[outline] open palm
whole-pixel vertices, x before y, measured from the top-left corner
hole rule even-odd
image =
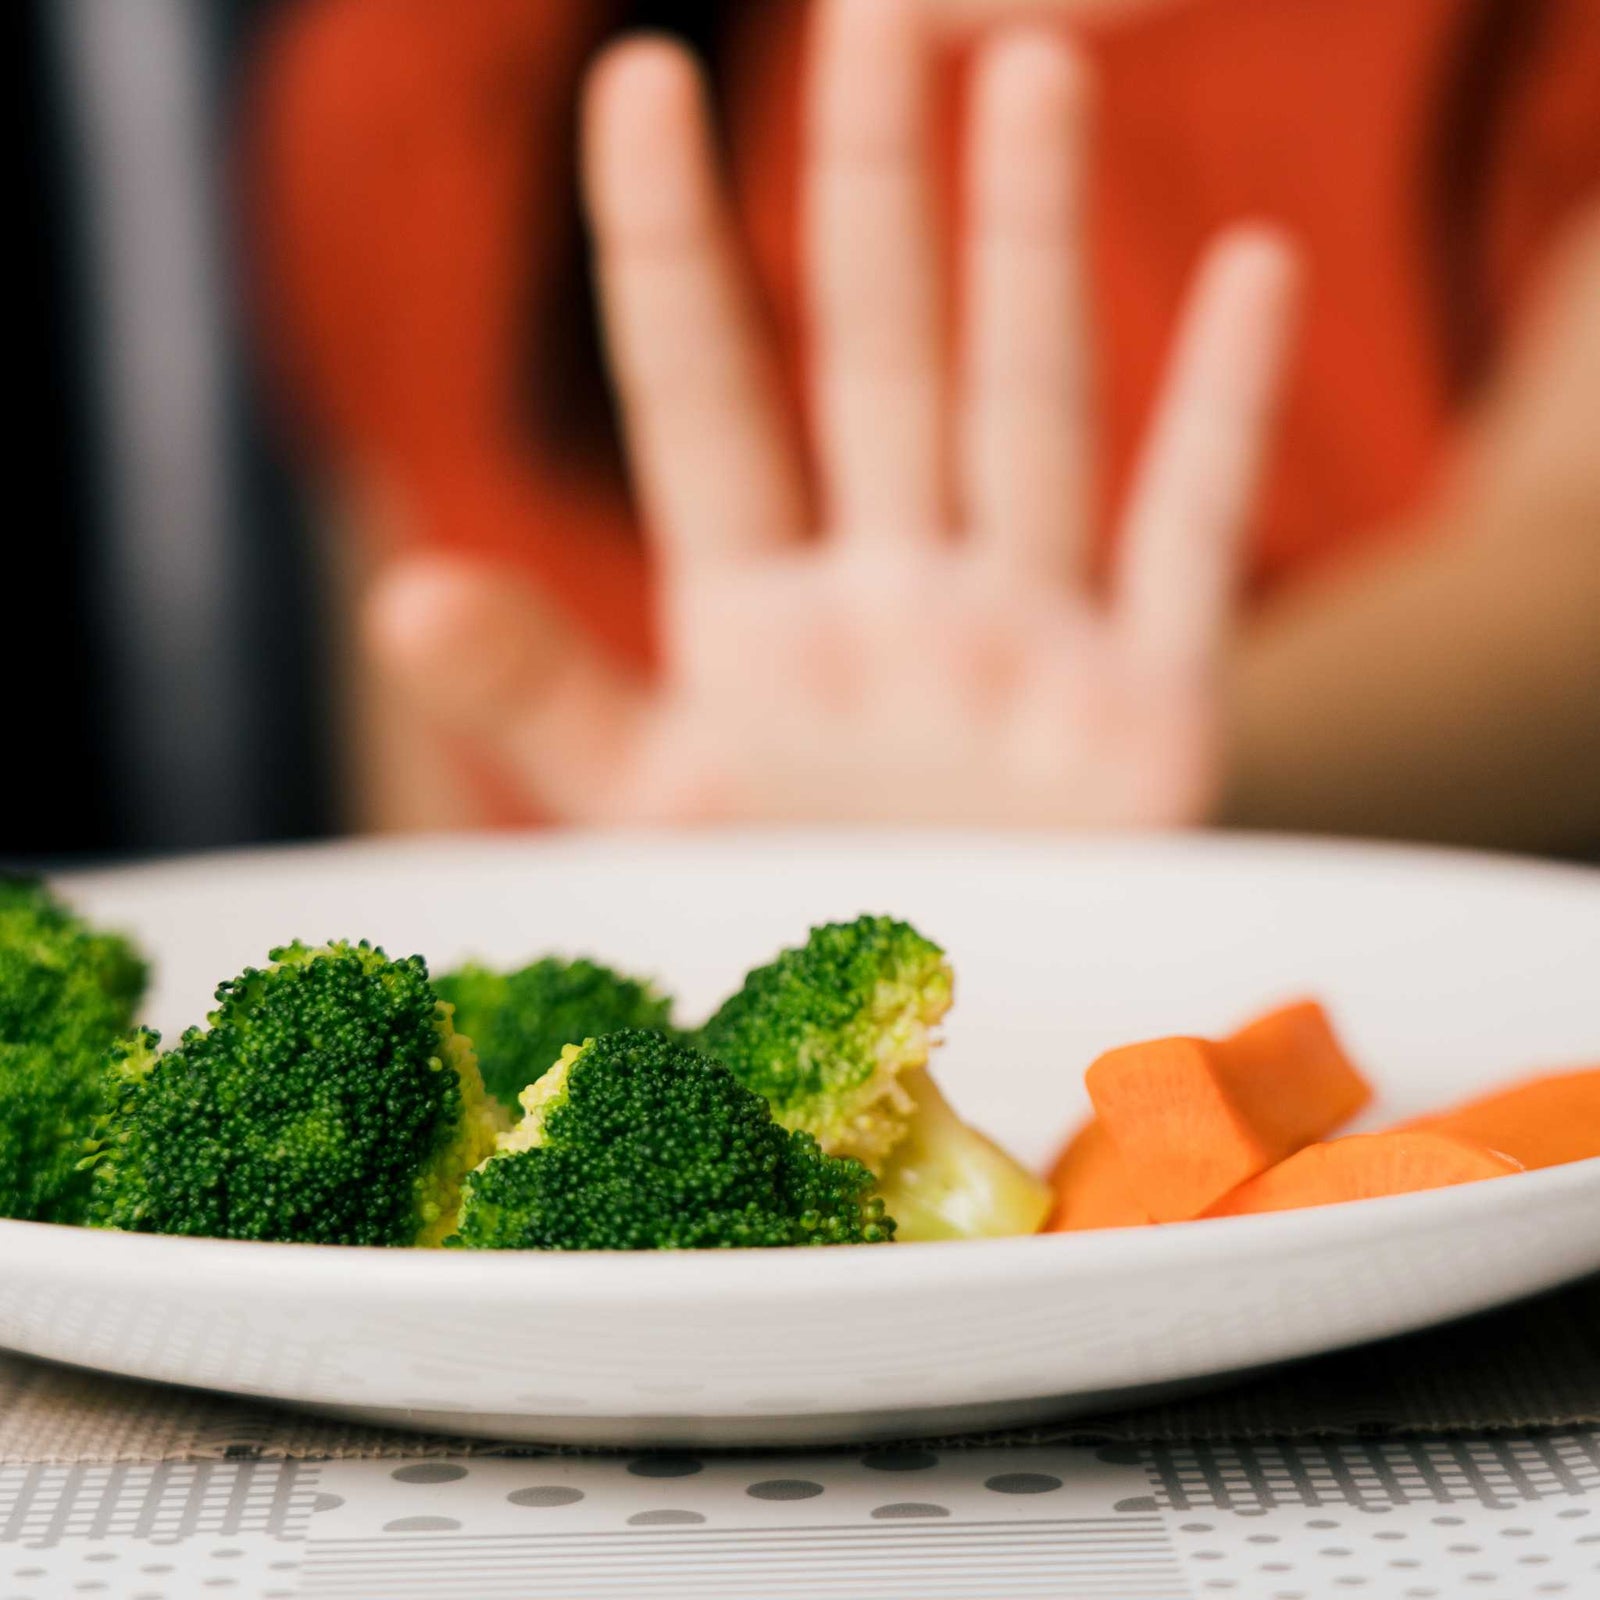
[[[1294,273],[1286,247],[1260,228],[1222,235],[1201,264],[1119,534],[1109,583],[1089,585],[1093,455],[1080,257],[1083,72],[1063,41],[1031,30],[997,35],[979,57],[967,139],[963,338],[948,358],[927,178],[925,48],[915,0],[825,0],[816,19],[806,168],[812,455],[807,471],[715,169],[704,97],[693,62],[665,41],[618,45],[597,67],[587,99],[585,171],[609,346],[638,497],[658,556],[663,668],[658,681],[640,685],[597,656],[505,575],[430,557],[396,566],[372,595],[369,632],[379,655],[432,714],[482,739],[540,806],[568,819],[599,822],[793,819],[1156,824],[1201,820],[1218,781],[1219,663],[1231,626],[1241,541],[1282,365]]]

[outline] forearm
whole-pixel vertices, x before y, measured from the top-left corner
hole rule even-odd
[[[1600,505],[1547,506],[1519,539],[1513,530],[1446,529],[1409,549],[1385,555],[1277,607],[1248,631],[1237,654],[1232,685],[1232,737],[1225,819],[1243,825],[1426,838],[1511,848],[1571,849],[1600,842]]]
[[[1489,393],[1445,487],[1411,539],[1283,601],[1247,628],[1233,663],[1224,819],[1244,825],[1388,834],[1512,848],[1581,850],[1600,842],[1600,210],[1597,206],[1557,253],[1511,358]]]
[[[1598,208],[1559,251],[1522,341],[1486,401],[1459,464],[1415,539],[1285,601],[1248,628],[1234,661],[1226,819],[1240,824],[1402,835],[1514,848],[1569,849],[1600,843],[1600,212]]]

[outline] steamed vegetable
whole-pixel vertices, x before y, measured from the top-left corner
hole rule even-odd
[[[815,927],[804,944],[755,969],[701,1029],[696,1042],[766,1100],[781,1124],[812,1135],[826,1152],[857,1158],[873,1171],[903,1240],[990,1236],[1035,1231],[1050,1207],[1049,1187],[955,1114],[926,1070],[938,1026],[952,1002],[953,975],[942,950],[907,924],[884,916],[863,916],[853,921]]]
[[[99,1102],[101,1062],[113,1039],[130,1027],[145,986],[145,963],[131,945],[118,935],[96,931],[60,904],[40,882],[0,877],[0,1217],[63,1222],[81,1220],[87,1185],[78,1168]]]
[[[855,1159],[826,1155],[809,1135],[787,1130],[773,1120],[766,1104],[718,1063],[653,1031],[617,1032],[564,1048],[558,1061],[522,1094],[523,1120],[467,1179],[455,1245],[485,1249],[623,1250],[793,1246],[885,1242],[894,1236],[894,1224],[873,1194],[871,1174]]]
[[[1534,1077],[1445,1111],[1412,1120],[1403,1127],[1451,1134],[1502,1152],[1532,1170],[1600,1156],[1600,1067]]]
[[[487,1155],[502,1121],[484,1092],[474,1056],[432,988],[421,956],[393,960],[369,944],[335,943],[316,948],[297,943],[271,952],[270,963],[220,985],[207,1027],[188,1030],[175,1048],[162,1054],[156,1034],[141,1032],[119,1046],[108,1071],[108,1109],[98,1125],[91,1163],[90,1222],[104,1228],[242,1239],[365,1245],[437,1244],[454,1223],[463,1175]]]
[[[1519,1163],[1505,1155],[1440,1132],[1416,1131],[1351,1136],[1329,1142],[1311,1144],[1237,1188],[1209,1210],[1209,1216],[1233,1216],[1309,1207],[1394,1195],[1488,1179],[1523,1170]]]
[[[1119,1158],[1133,1195],[1155,1220],[1168,1222],[1199,1216],[1235,1188],[1307,1144],[1326,1137],[1360,1110],[1370,1097],[1369,1087],[1339,1046],[1319,1006],[1304,1004],[1275,1011],[1223,1041],[1178,1036],[1129,1045],[1105,1053],[1090,1066],[1084,1078],[1096,1115]]]
[[[592,960],[548,957],[507,973],[474,962],[434,979],[438,997],[454,1006],[455,1029],[471,1038],[487,1091],[514,1114],[519,1094],[556,1060],[564,1046],[595,1036],[627,1029],[671,1030],[672,1001],[647,981],[625,975]]]

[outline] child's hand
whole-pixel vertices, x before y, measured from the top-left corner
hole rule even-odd
[[[925,75],[914,0],[831,0],[820,9],[807,164],[815,498],[780,394],[717,176],[702,89],[692,63],[673,45],[645,40],[617,47],[596,71],[587,106],[586,180],[598,244],[605,319],[638,496],[659,557],[664,674],[648,688],[623,679],[504,575],[429,557],[389,571],[370,600],[370,635],[380,658],[436,716],[487,743],[540,806],[577,822],[815,819],[1041,823],[1180,823],[1202,819],[1217,787],[1218,662],[1230,628],[1239,551],[1282,366],[1294,274],[1284,244],[1254,228],[1223,236],[1202,265],[1129,505],[1108,595],[1091,594],[1083,576],[1093,495],[1080,248],[1083,77],[1065,45],[1045,34],[1011,32],[988,46],[980,63],[967,139],[966,332],[957,363],[946,361],[924,165]]]

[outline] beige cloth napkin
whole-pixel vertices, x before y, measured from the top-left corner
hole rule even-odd
[[[1600,1425],[1600,1282],[1600,1276],[1551,1295],[1430,1332],[1301,1363],[1199,1397],[1110,1415],[941,1442],[945,1444],[1143,1443],[1504,1432]],[[539,1453],[537,1448],[366,1427],[314,1418],[267,1404],[172,1388],[0,1356],[0,1464],[129,1462],[189,1459],[297,1459]]]

